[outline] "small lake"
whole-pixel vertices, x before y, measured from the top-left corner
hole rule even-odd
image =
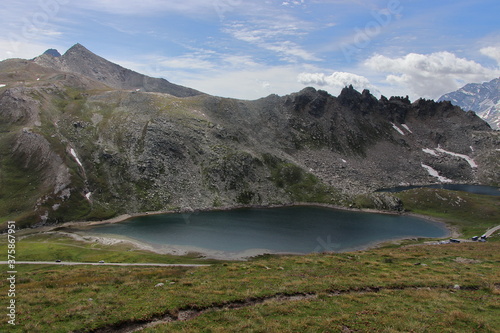
[[[230,257],[235,255],[273,253],[295,253],[302,254],[329,251],[339,252],[363,248],[387,240],[409,237],[445,237],[448,233],[443,225],[412,216],[368,213],[337,210],[321,207],[297,206],[293,207],[257,209],[239,209],[224,211],[215,211],[186,214],[169,214],[144,216],[114,224],[98,225],[87,231],[93,234],[103,234],[123,236],[160,248],[164,246],[184,248],[210,255],[216,254],[220,257]]]
[[[400,186],[389,188],[377,190],[376,192],[390,192],[394,193],[412,189],[421,188],[432,188],[449,190],[456,191],[463,191],[475,194],[485,195],[500,196],[500,189],[499,187],[480,185],[454,184],[434,184],[430,185],[424,185],[420,186],[416,185],[404,186]]]

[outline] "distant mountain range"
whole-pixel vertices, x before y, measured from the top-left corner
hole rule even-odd
[[[32,60],[11,59],[0,61],[0,223],[10,220],[18,220],[18,226],[36,226],[75,220],[88,220],[109,218],[119,214],[152,211],[180,211],[251,205],[277,205],[309,202],[381,209],[400,210],[403,204],[390,194],[375,193],[376,189],[402,185],[447,182],[499,185],[500,181],[500,135],[473,112],[466,112],[450,103],[420,99],[414,102],[402,97],[376,98],[367,90],[358,93],[352,86],[344,88],[338,98],[324,91],[308,88],[286,96],[271,95],[254,101],[217,97],[129,70],[96,55],[77,43],[61,56],[53,49]]]
[[[471,83],[453,92],[448,93],[440,97],[437,101],[449,101],[454,105],[458,106],[467,111],[470,110],[475,112],[483,119],[489,123],[492,128],[496,129],[500,129],[500,77],[487,82],[481,83]]]

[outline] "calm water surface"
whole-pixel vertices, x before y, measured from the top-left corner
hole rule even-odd
[[[144,216],[118,223],[98,226],[91,229],[92,233],[126,236],[154,246],[168,245],[172,246],[188,246],[210,250],[232,253],[261,248],[261,253],[305,253],[329,251],[344,251],[364,247],[376,242],[405,237],[445,237],[448,231],[442,225],[422,219],[409,216],[366,213],[343,211],[317,207],[287,207],[285,208],[253,209],[243,209],[194,213],[190,214],[169,214]]]

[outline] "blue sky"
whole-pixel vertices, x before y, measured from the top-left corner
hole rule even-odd
[[[500,1],[496,0],[432,0],[349,0],[186,0],[180,1],[138,0],[3,0],[0,6],[0,16],[3,32],[0,37],[0,60],[16,57],[33,58],[49,48],[56,48],[62,53],[76,43],[80,43],[93,52],[123,66],[154,77],[159,77],[215,95],[245,99],[255,99],[274,93],[283,95],[297,91],[307,86],[313,86],[337,95],[343,86],[350,84],[360,90],[368,87],[375,95],[409,95],[412,100],[422,97],[435,99],[468,83],[488,81],[500,76]]]

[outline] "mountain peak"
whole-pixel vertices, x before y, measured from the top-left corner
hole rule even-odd
[[[86,52],[93,53],[90,51],[85,47],[82,44],[78,43],[77,43],[74,45],[66,51],[66,53],[70,53],[78,51],[81,52],[81,51]]]
[[[63,57],[70,58],[85,56],[89,57],[87,56],[97,57],[104,60],[103,58],[99,57],[81,44],[77,43],[67,50],[63,56]]]
[[[50,49],[46,50],[43,54],[45,55],[49,55],[53,57],[61,57],[61,55],[57,49]]]
[[[148,92],[154,92],[167,93],[179,97],[185,97],[203,94],[202,92],[189,88],[174,84],[162,78],[153,78],[125,68],[106,59],[92,52],[81,44],[77,43],[67,50],[62,56],[58,57],[42,56],[34,59],[40,65],[58,70],[82,75],[93,80],[103,83],[108,86],[116,89],[135,90],[140,90]]]

